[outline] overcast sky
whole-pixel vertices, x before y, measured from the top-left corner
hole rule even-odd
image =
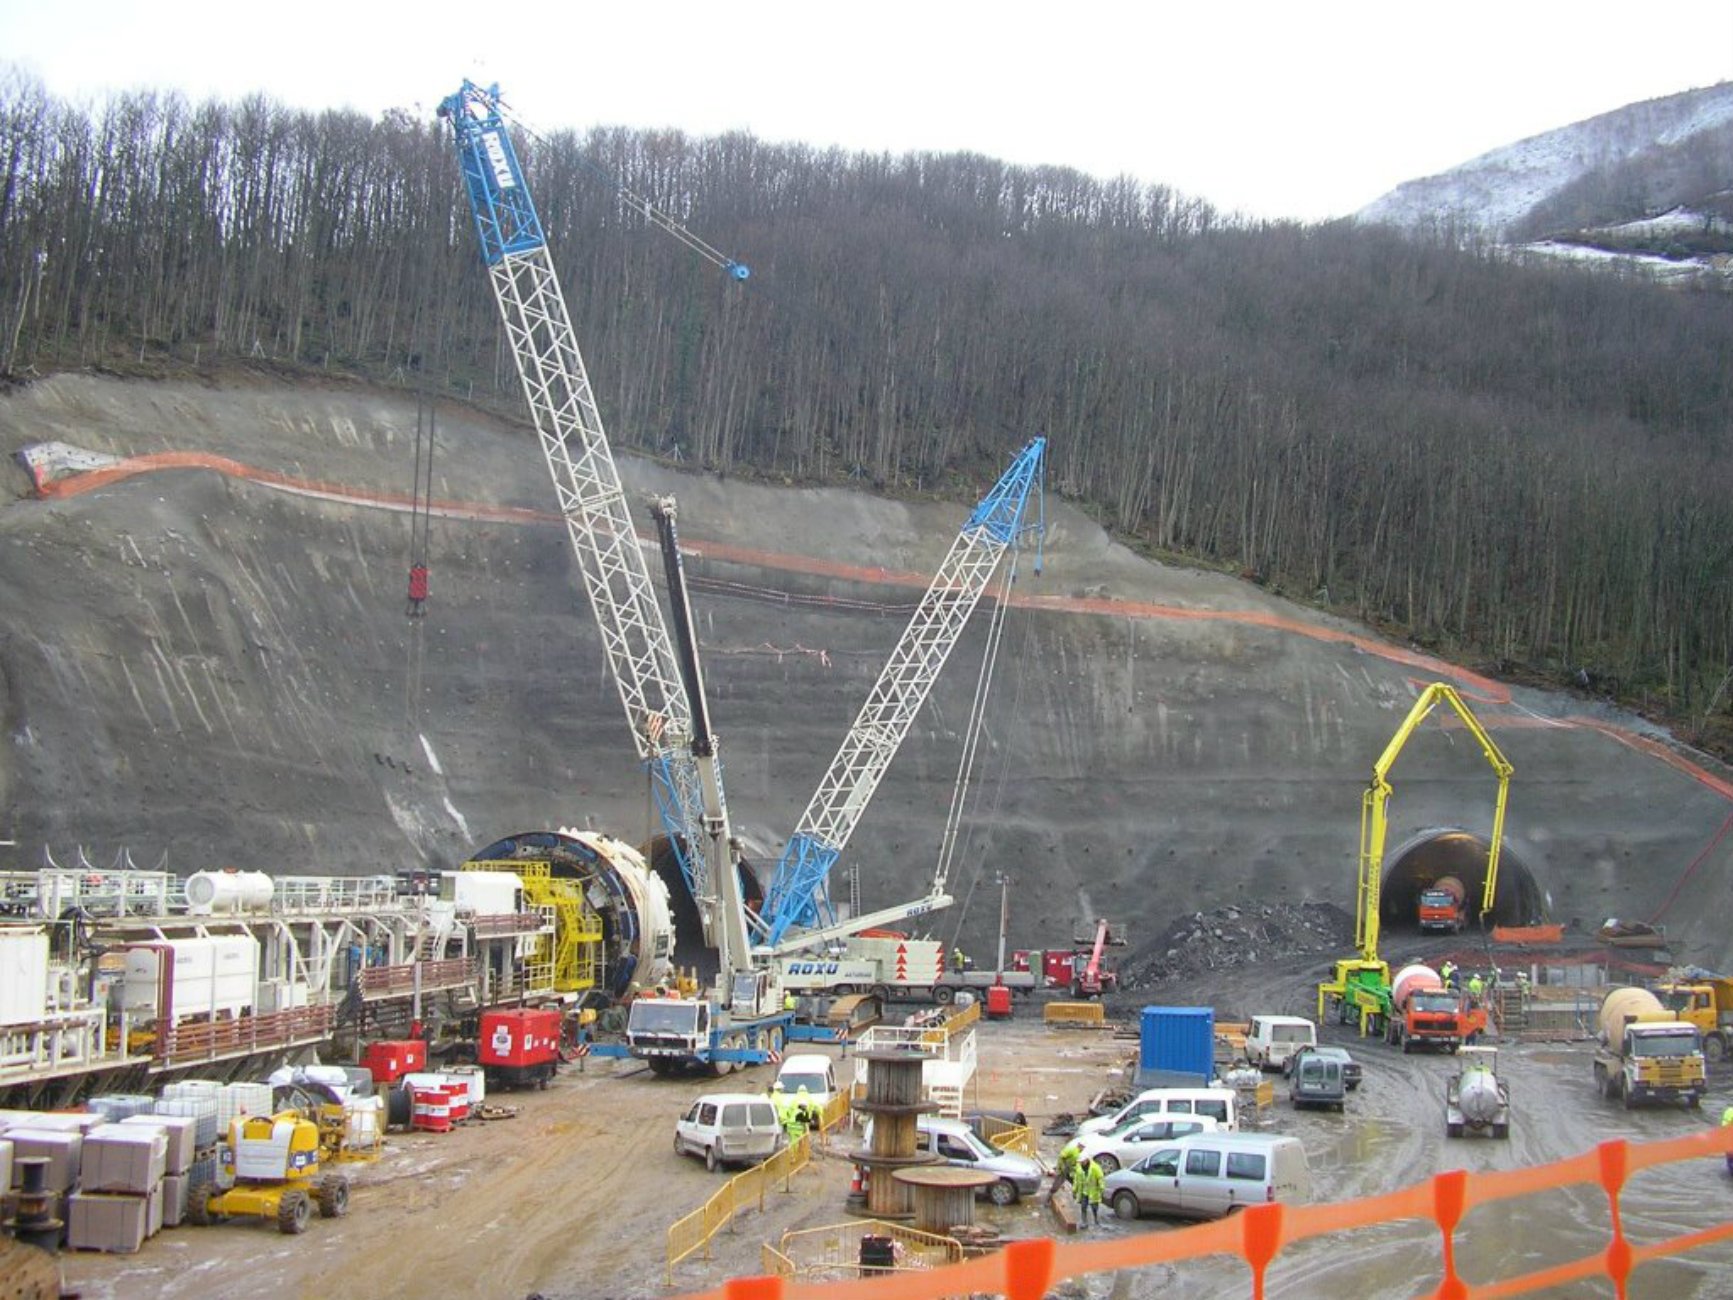
[[[860,3],[531,3],[390,5],[320,0],[270,7],[200,0],[147,4],[94,0],[58,5],[12,0],[0,5],[0,57],[41,78],[52,94],[85,104],[114,89],[179,89],[195,100],[261,93],[296,106],[428,112],[465,77],[499,86],[518,117],[542,132],[604,124],[678,128],[701,136],[741,128],[762,139],[877,151],[968,150],[1023,164],[1051,163],[1167,184],[1227,211],[1310,220],[1349,214],[1406,180],[1431,175],[1510,142],[1636,102],[1733,79],[1733,0],[1697,0],[1658,9],[1624,0],[1456,0],[1447,6],[1399,0],[1259,0],[1031,5],[954,0]]]

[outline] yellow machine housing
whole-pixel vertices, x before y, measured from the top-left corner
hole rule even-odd
[[[209,1185],[194,1189],[189,1198],[187,1218],[200,1225],[232,1217],[274,1218],[280,1231],[292,1235],[306,1231],[315,1202],[323,1217],[338,1217],[347,1212],[349,1189],[346,1177],[321,1172],[321,1136],[319,1124],[293,1109],[266,1116],[234,1118],[221,1158],[224,1175],[234,1181],[226,1191]]]

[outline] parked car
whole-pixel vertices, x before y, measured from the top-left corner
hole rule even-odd
[[[1104,1172],[1110,1174],[1124,1167],[1134,1164],[1158,1145],[1169,1143],[1180,1137],[1198,1133],[1218,1131],[1218,1122],[1209,1116],[1193,1115],[1188,1117],[1134,1119],[1115,1129],[1078,1138],[1079,1154],[1094,1158]]]
[[[1249,1020],[1245,1046],[1246,1059],[1264,1071],[1280,1070],[1286,1059],[1301,1047],[1316,1045],[1316,1026],[1311,1020],[1291,1015],[1255,1015]]]
[[[1357,1090],[1363,1078],[1363,1068],[1346,1049],[1334,1046],[1320,1045],[1301,1050],[1337,1059],[1342,1063],[1342,1074],[1346,1090],[1350,1092]],[[1291,1075],[1295,1056],[1290,1056],[1283,1066],[1283,1075]]]
[[[1285,1064],[1284,1071],[1290,1079],[1290,1101],[1297,1108],[1313,1106],[1345,1111],[1346,1085],[1343,1063],[1339,1056],[1308,1048],[1295,1053]]]
[[[1229,1129],[1237,1129],[1237,1095],[1231,1088],[1161,1087],[1144,1091],[1112,1114],[1087,1119],[1078,1126],[1077,1135],[1082,1136],[1109,1131],[1135,1119],[1203,1115],[1215,1119],[1219,1126]]]
[[[1224,1217],[1248,1205],[1272,1202],[1305,1203],[1311,1196],[1311,1180],[1303,1146],[1293,1135],[1220,1133],[1194,1135],[1162,1146],[1133,1165],[1106,1177],[1105,1198],[1120,1219],[1135,1219],[1144,1214],[1201,1219]]]
[[[813,1104],[823,1107],[839,1090],[834,1061],[831,1057],[821,1054],[793,1054],[782,1061],[776,1080],[788,1095],[797,1095],[801,1087],[806,1087]]]
[[[924,1115],[917,1119],[917,1151],[938,1154],[945,1163],[998,1175],[997,1180],[979,1190],[977,1195],[1001,1206],[1014,1204],[1020,1197],[1035,1194],[1047,1173],[1038,1161],[1018,1153],[999,1150],[981,1139],[965,1121]],[[869,1120],[863,1135],[863,1145],[870,1148],[872,1140],[872,1124]]]
[[[700,1096],[677,1124],[674,1139],[674,1152],[702,1157],[711,1172],[726,1164],[756,1163],[776,1153],[784,1142],[783,1130],[772,1103],[762,1094],[719,1093]]]

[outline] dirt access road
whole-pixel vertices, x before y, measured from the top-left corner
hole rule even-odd
[[[260,1224],[165,1231],[135,1257],[66,1256],[65,1283],[93,1300],[202,1296],[385,1296],[429,1291],[452,1297],[647,1297],[667,1294],[663,1264],[666,1227],[705,1201],[722,1179],[671,1150],[673,1123],[691,1097],[718,1085],[701,1080],[657,1080],[635,1065],[592,1064],[583,1075],[569,1069],[549,1092],[501,1097],[520,1106],[519,1117],[441,1135],[396,1135],[378,1164],[358,1167],[351,1215],[289,1239]],[[1733,1078],[1721,1073],[1703,1111],[1624,1111],[1601,1101],[1591,1086],[1588,1045],[1507,1045],[1502,1063],[1512,1086],[1515,1120],[1509,1141],[1446,1139],[1440,1107],[1449,1058],[1405,1055],[1331,1029],[1365,1063],[1366,1081],[1342,1115],[1295,1112],[1280,1099],[1266,1126],[1302,1137],[1319,1199],[1338,1200],[1395,1190],[1449,1168],[1488,1170],[1556,1160],[1620,1135],[1639,1140],[1678,1135],[1704,1125],[1733,1098]],[[1081,1111],[1100,1087],[1122,1084],[1136,1044],[1101,1033],[1044,1029],[1029,1010],[1011,1024],[980,1024],[977,1105],[1023,1108],[1038,1125],[1053,1114]],[[1301,1246],[1285,1254],[1268,1279],[1272,1298],[1348,1294],[1370,1300],[1425,1294],[1438,1274],[1439,1244],[1425,1226],[1407,1223]],[[1598,1193],[1583,1191],[1537,1198],[1518,1214],[1488,1209],[1469,1215],[1459,1236],[1458,1265],[1469,1279],[1485,1281],[1588,1255],[1607,1241],[1607,1209]],[[675,1270],[675,1291],[701,1290],[759,1270],[759,1244],[789,1230],[843,1221],[849,1169],[844,1135],[794,1185],[717,1237],[712,1261],[694,1257]],[[1712,1161],[1646,1172],[1632,1181],[1624,1205],[1626,1231],[1638,1243],[1717,1223],[1733,1213],[1733,1185]],[[1244,1266],[1220,1257],[1065,1284],[1060,1294],[1128,1299],[1249,1295]],[[1733,1253],[1713,1247],[1638,1270],[1630,1295],[1673,1299],[1726,1295]],[[1292,1009],[1316,959],[1303,957],[1238,975],[1234,1001],[1264,993],[1272,1010]],[[1009,1237],[1035,1236],[1054,1229],[1040,1201],[978,1212]],[[1177,1230],[1157,1222],[1120,1223],[1109,1217],[1103,1231],[1113,1234]],[[769,1069],[732,1075],[726,1087],[763,1088]],[[1050,1164],[1061,1140],[1042,1138],[1042,1153]],[[1612,1294],[1605,1284],[1572,1294]]]

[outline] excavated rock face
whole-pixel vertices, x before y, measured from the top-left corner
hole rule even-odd
[[[425,617],[405,618],[410,518],[379,498],[412,491],[416,414],[413,396],[316,386],[222,387],[61,376],[0,395],[0,444],[13,468],[0,518],[0,829],[20,843],[7,866],[87,855],[185,871],[226,866],[296,874],[453,866],[503,834],[588,826],[642,845],[658,826],[534,438],[454,407],[440,410]],[[1322,917],[1352,913],[1361,790],[1419,686],[1456,670],[1231,578],[1155,565],[1114,544],[1080,512],[1050,498],[1044,572],[1019,572],[949,884],[960,903],[925,923],[981,960],[998,942],[997,873],[1013,877],[1008,946],[1063,947],[1105,915],[1132,940],[1237,911],[1246,951],[1310,942]],[[621,459],[630,498],[675,493],[733,823],[761,873],[774,861],[973,502],[904,502],[841,490],[776,488]],[[1725,965],[1733,837],[1714,838],[1733,801],[1728,775],[1695,756],[1667,756],[1636,720],[1456,673],[1515,768],[1504,846],[1551,920],[1662,916],[1681,959]],[[917,898],[931,883],[971,712],[990,602],[985,601],[846,850],[832,892],[844,899],[851,865],[869,910]],[[1389,844],[1441,827],[1484,837],[1490,830],[1492,779],[1464,731],[1430,725],[1414,735],[1392,777]],[[227,463],[138,474],[77,495],[37,500],[13,452],[52,439],[113,457],[197,451]],[[1165,938],[1137,954],[1153,973],[1203,944]],[[1338,920],[1319,952],[1346,952]]]

